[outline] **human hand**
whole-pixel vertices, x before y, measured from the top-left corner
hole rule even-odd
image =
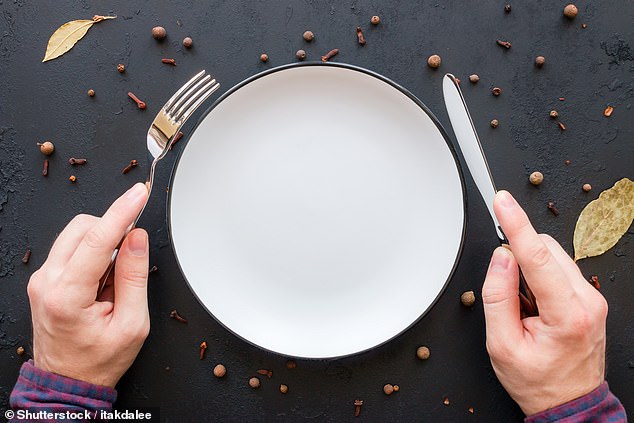
[[[134,229],[126,237],[120,249],[114,271],[114,276],[96,300],[99,281],[109,264],[114,250],[144,205],[148,195],[146,187],[139,183],[118,198],[101,218],[88,215],[78,215],[69,223],[56,240],[45,263],[31,276],[27,289],[30,301],[33,324],[33,343],[34,365],[43,370],[99,385],[113,387],[133,362],[149,332],[150,325],[147,303],[147,285],[149,254],[147,233],[142,229]]]
[[[513,252],[500,246],[494,251],[482,291],[487,333],[486,344],[494,370],[502,385],[527,415],[532,415],[585,395],[599,386],[604,381],[607,303],[603,296],[585,280],[577,266],[558,243],[550,236],[536,233],[524,211],[508,192],[501,191],[495,196],[494,209]],[[539,311],[539,316],[520,319],[518,263],[535,297]]]

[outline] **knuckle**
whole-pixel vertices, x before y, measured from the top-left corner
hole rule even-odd
[[[482,290],[482,300],[484,304],[491,305],[501,303],[509,300],[510,299],[508,290],[500,288],[486,286],[486,282]]]
[[[41,278],[40,274],[40,270],[38,270],[32,274],[27,285],[27,295],[31,301],[35,300],[39,297],[39,293],[40,289],[39,286],[40,285],[39,281]]]
[[[138,343],[142,343],[146,338],[149,333],[149,321],[147,324],[145,321],[141,324],[128,324],[123,326],[121,330],[121,340],[125,340],[128,342]]]
[[[501,342],[487,337],[486,344],[486,348],[488,353],[492,359],[498,362],[512,362],[512,358],[514,350],[505,342]]]
[[[43,306],[46,313],[48,315],[54,319],[65,319],[68,314],[65,303],[64,299],[60,295],[52,293],[43,298]]]
[[[108,238],[104,230],[98,227],[94,227],[85,234],[84,239],[84,243],[89,247],[94,249],[103,247],[106,243]]]
[[[592,329],[594,322],[594,320],[586,310],[574,314],[571,318],[570,325],[570,335],[573,337],[582,337]]]
[[[550,251],[546,245],[542,242],[532,247],[528,251],[528,257],[529,263],[533,266],[538,268],[546,266],[551,260],[551,255]]]
[[[97,219],[96,217],[88,214],[82,214],[84,213],[76,215],[71,221],[70,224],[82,226],[85,225],[92,223]]]
[[[129,267],[123,270],[121,276],[126,282],[126,284],[138,288],[143,288],[147,285],[148,272],[146,267],[144,265],[143,269],[131,267]]]

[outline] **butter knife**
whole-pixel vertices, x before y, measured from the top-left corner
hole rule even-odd
[[[501,244],[508,245],[508,241],[502,230],[493,208],[493,201],[497,190],[479,138],[476,131],[465,101],[457,80],[452,74],[446,74],[443,79],[443,92],[445,104],[455,135],[468,168],[485,203],[494,223],[497,234]],[[520,271],[520,286],[524,293],[520,292],[520,303],[523,317],[537,315],[538,311],[534,296]]]

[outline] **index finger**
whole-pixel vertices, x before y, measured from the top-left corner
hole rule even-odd
[[[102,217],[83,237],[68,263],[65,273],[74,276],[64,278],[64,283],[67,287],[77,291],[80,297],[90,301],[94,301],[99,280],[109,265],[115,249],[130,226],[146,202],[148,194],[145,184],[137,183],[114,202]]]
[[[567,275],[542,239],[537,233],[531,224],[526,214],[509,192],[499,190],[494,201],[494,209],[503,230],[508,239],[515,257],[528,283],[536,298],[541,318],[547,325],[551,320],[559,321],[565,319],[569,313],[570,300],[574,297],[575,292]]]

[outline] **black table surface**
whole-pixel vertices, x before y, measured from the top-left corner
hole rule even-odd
[[[582,208],[620,178],[634,176],[634,116],[631,106],[634,94],[634,2],[623,0],[614,2],[582,1],[574,21],[562,16],[564,2],[538,1],[512,3],[512,12],[504,13],[504,2],[374,1],[129,2],[120,0],[101,2],[2,0],[0,12],[0,409],[5,409],[20,366],[32,353],[30,313],[26,290],[29,275],[41,265],[55,236],[76,213],[101,214],[120,193],[147,175],[145,132],[162,103],[189,77],[204,67],[223,83],[220,93],[260,71],[296,61],[295,50],[305,49],[309,60],[316,60],[333,48],[341,49],[335,60],[376,71],[410,90],[431,109],[454,139],[442,99],[441,80],[446,71],[458,75],[499,188],[510,189],[524,206],[539,231],[552,234],[571,254],[574,225]],[[140,223],[150,233],[151,263],[159,268],[148,281],[152,331],[136,361],[118,385],[118,409],[156,407],[163,421],[355,421],[353,400],[365,400],[359,421],[521,421],[522,413],[498,383],[486,354],[483,310],[479,294],[490,254],[498,242],[484,204],[466,171],[468,226],[463,254],[453,278],[434,308],[411,328],[387,344],[360,355],[330,360],[298,360],[295,370],[285,367],[287,358],[261,350],[232,335],[203,310],[179,272],[170,244],[166,215],[166,193],[158,189]],[[634,238],[632,229],[605,255],[579,262],[585,278],[597,274],[610,308],[607,327],[607,380],[634,420]],[[50,34],[66,21],[91,18],[95,14],[115,14],[119,18],[99,23],[66,55],[46,63],[41,63]],[[56,143],[48,177],[41,177],[43,158],[35,143],[47,139]],[[186,144],[182,142],[160,166],[157,184],[167,187],[175,158]],[[262,377],[262,388],[253,391],[246,382],[259,369],[272,369],[273,378]],[[475,290],[476,306],[467,309],[459,302],[461,292]],[[156,24],[166,27],[168,38],[159,44],[149,33]],[[538,188],[528,184],[528,175],[535,170],[543,172],[546,181]],[[414,356],[418,345],[429,345],[432,357],[423,363]],[[223,362],[229,371],[222,381],[212,377],[212,367]],[[66,162],[70,156],[88,158],[87,166],[72,169]],[[440,54],[443,65],[436,71],[425,64],[430,54]],[[149,104],[142,111],[126,96],[130,90]],[[385,382],[398,384],[401,391],[388,397],[381,390]],[[186,326],[168,317],[172,308],[188,318]],[[141,164],[125,176],[120,170],[133,158]],[[567,129],[562,131],[548,113],[555,108]],[[358,45],[355,27],[363,28],[368,44]],[[198,346],[204,339],[208,345],[206,358],[199,361]],[[308,28],[316,34],[313,42],[307,44],[301,36]],[[305,131],[324,131],[325,122],[313,122]],[[198,111],[183,130],[187,135],[202,112]],[[556,217],[545,206],[553,200],[561,213]],[[533,66],[537,55],[547,58],[543,69]],[[20,262],[27,247],[33,251],[29,264]],[[509,50],[495,44],[497,38],[513,42]],[[181,47],[185,36],[194,38],[191,50]],[[163,57],[175,58],[177,67],[160,63]],[[606,105],[615,106],[611,118],[602,116]],[[286,396],[278,392],[280,382],[290,386]],[[469,84],[468,75],[479,74],[479,84]],[[490,94],[494,85],[504,90],[498,98]],[[373,28],[370,16],[381,16],[381,23]],[[580,190],[585,182],[593,185],[590,194]],[[261,63],[260,53],[268,53],[269,62]],[[16,355],[18,345],[26,349],[25,356]],[[116,72],[118,63],[126,65],[125,73]],[[501,122],[495,130],[489,124],[494,118]],[[86,90],[95,89],[96,97],[87,97]],[[78,176],[75,184],[67,181],[70,174]],[[376,310],[380,313],[399,313],[395,310]]]

